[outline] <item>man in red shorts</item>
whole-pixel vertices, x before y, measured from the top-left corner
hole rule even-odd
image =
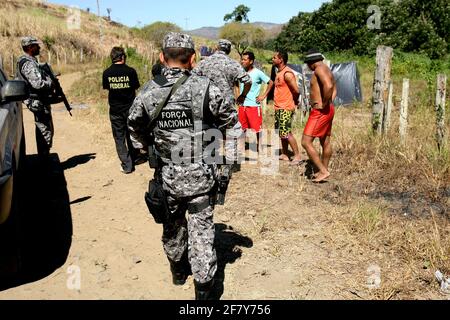
[[[302,140],[302,145],[311,160],[319,170],[313,182],[319,183],[325,181],[330,177],[329,164],[332,154],[331,137],[332,127],[335,111],[333,102],[337,95],[336,83],[333,75],[329,67],[323,62],[324,57],[317,49],[310,49],[306,55],[305,62],[313,72],[311,80],[310,99],[312,108],[309,119],[305,128]],[[315,138],[319,138],[323,149],[322,158],[320,158],[319,154],[315,149],[313,145]]]
[[[247,95],[245,100],[239,108],[239,121],[241,122],[242,128],[245,131],[249,129],[253,130],[257,135],[257,149],[259,152],[261,131],[262,129],[263,119],[261,107],[261,102],[265,100],[272,89],[274,84],[272,80],[260,70],[254,66],[255,56],[253,52],[248,51],[242,54],[241,64],[250,76],[252,79],[252,85],[250,90]],[[261,88],[264,83],[268,85],[264,93],[261,95]],[[244,85],[240,84],[240,92],[244,92]]]

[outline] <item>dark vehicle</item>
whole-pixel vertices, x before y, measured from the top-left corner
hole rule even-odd
[[[23,81],[15,80],[7,81],[4,71],[0,69],[0,276],[6,271],[13,271],[18,268],[19,264],[18,253],[18,212],[17,208],[18,202],[17,198],[18,196],[19,174],[23,163],[25,159],[25,140],[23,126],[22,101],[28,98],[29,92],[26,83]]]

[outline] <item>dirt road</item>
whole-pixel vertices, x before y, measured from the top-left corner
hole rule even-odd
[[[161,245],[161,226],[155,224],[148,212],[142,198],[153,172],[145,165],[139,166],[134,174],[128,175],[121,174],[111,135],[105,123],[100,130],[76,110],[72,119],[61,106],[56,106],[53,113],[55,126],[54,165],[50,173],[41,172],[32,155],[36,154],[33,121],[30,111],[24,109],[28,156],[32,165],[28,172],[33,179],[26,188],[28,193],[21,201],[26,204],[29,220],[27,228],[29,249],[28,268],[29,275],[9,284],[0,293],[1,299],[193,299],[194,290],[192,276],[184,287],[172,286],[168,263]],[[244,165],[242,171],[234,176],[225,206],[216,210],[217,245],[219,260],[218,278],[224,279],[222,299],[357,299],[367,296],[365,271],[372,261],[370,257],[365,261],[351,260],[352,248],[345,247],[340,251],[332,251],[327,245],[329,239],[324,231],[330,225],[329,216],[336,211],[332,200],[339,192],[339,187],[332,183],[326,186],[308,184],[299,174],[299,169],[282,165],[279,174],[274,176],[262,176],[257,165]],[[63,87],[68,88],[81,74],[73,74],[62,78]],[[348,257],[345,264],[333,264],[346,253]],[[321,195],[311,199],[311,194]]]

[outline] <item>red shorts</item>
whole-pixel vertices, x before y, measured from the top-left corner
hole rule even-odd
[[[304,131],[304,135],[313,137],[318,138],[323,138],[329,136],[331,136],[333,121],[335,113],[335,109],[334,105],[330,105],[330,108],[326,110],[320,110],[314,109],[312,110]]]
[[[240,106],[239,109],[239,120],[241,124],[243,130],[246,130],[251,129],[255,131],[257,133],[261,132],[262,128],[263,119],[262,115],[262,111],[260,107],[248,107]]]

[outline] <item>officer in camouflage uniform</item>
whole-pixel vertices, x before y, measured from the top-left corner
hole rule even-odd
[[[42,71],[36,58],[40,53],[40,42],[34,37],[22,37],[21,44],[25,54],[18,59],[17,66],[17,77],[27,82],[30,88],[30,98],[24,101],[29,110],[33,112],[35,118],[36,132],[36,139],[38,155],[44,158],[48,157],[53,142],[54,130],[50,104],[47,101],[53,87],[53,83],[49,76]]]
[[[194,277],[196,300],[210,299],[214,276],[217,270],[217,257],[214,247],[215,229],[213,219],[213,211],[214,207],[213,192],[217,176],[217,166],[215,162],[205,161],[203,135],[208,128],[216,128],[237,138],[242,132],[235,109],[223,95],[219,88],[208,79],[191,73],[196,58],[194,42],[189,35],[177,33],[169,33],[164,39],[162,52],[159,58],[167,64],[162,75],[168,80],[164,85],[154,81],[148,82],[135,100],[128,119],[130,133],[134,146],[141,149],[147,147],[150,129],[154,136],[154,145],[162,166],[154,172],[161,180],[167,196],[169,211],[169,221],[163,225],[163,246],[170,263],[174,284],[183,285],[191,271]],[[177,89],[157,118],[157,106],[165,100],[173,86],[184,75],[188,75],[187,80]],[[201,152],[191,152],[191,148],[197,143],[193,141],[201,141]],[[155,124],[149,129],[150,122]],[[188,152],[179,153],[187,148]],[[186,210],[190,214],[186,218]]]
[[[223,93],[225,98],[228,99],[233,106],[237,103],[240,106],[244,104],[247,95],[251,89],[252,85],[252,81],[250,76],[244,69],[240,63],[229,57],[231,52],[232,44],[229,40],[224,39],[220,39],[216,48],[215,53],[201,61],[199,63],[194,69],[193,72],[201,76],[206,76],[218,86]],[[241,166],[240,161],[243,153],[234,155],[234,157],[239,159],[238,163],[232,166],[232,172],[237,172],[241,170]],[[234,87],[240,83],[242,83],[244,87],[240,96],[235,100]],[[241,140],[244,136],[240,136]],[[238,153],[238,149],[236,149],[236,153]]]
[[[242,93],[238,98],[236,102],[240,105],[244,103],[246,96],[250,90],[252,83],[251,78],[239,63],[229,57],[232,45],[230,41],[225,39],[219,40],[216,52],[212,55],[199,62],[193,72],[199,75],[208,77],[210,79],[222,90],[226,98],[230,99],[233,103],[235,102],[234,87],[236,84],[240,83],[244,84],[244,89]]]

